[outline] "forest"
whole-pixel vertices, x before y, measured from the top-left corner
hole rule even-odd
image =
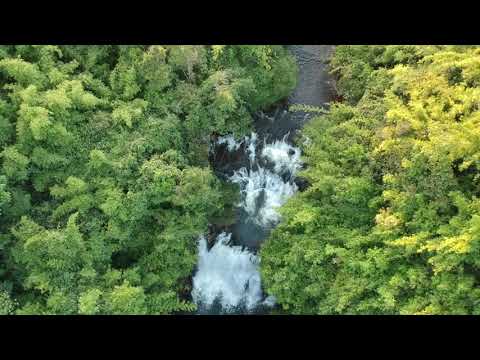
[[[224,134],[239,139],[255,131],[254,114],[281,104],[297,86],[297,63],[287,47],[279,45],[101,45],[1,45],[0,50],[0,315],[158,315],[194,313],[197,307],[191,297],[192,277],[197,264],[198,238],[207,232],[210,224],[231,224],[237,198],[232,185],[216,175],[209,159],[213,139]],[[261,280],[265,293],[275,297],[276,305],[271,314],[309,315],[370,314],[401,315],[480,314],[480,46],[339,45],[327,63],[339,96],[324,108],[293,106],[290,111],[305,111],[313,117],[294,139],[301,151],[303,166],[297,176],[307,184],[278,209],[282,219],[259,248]]]
[[[0,303],[0,314],[168,314],[193,310],[196,306],[187,298],[190,291],[189,279],[196,263],[196,238],[205,232],[210,219],[222,217],[232,200],[227,186],[214,176],[208,162],[208,152],[211,134],[229,132],[239,137],[252,129],[252,112],[281,100],[292,90],[296,78],[294,60],[282,46],[89,46],[1,46],[0,51]]]
[[[316,116],[304,129],[300,143],[307,166],[301,174],[310,184],[305,191],[297,193],[282,209],[283,221],[273,232],[262,248],[262,278],[268,292],[275,295],[284,312],[294,314],[480,314],[480,172],[480,46],[337,46],[329,67],[337,79],[337,89],[341,99],[331,104],[327,112]]]

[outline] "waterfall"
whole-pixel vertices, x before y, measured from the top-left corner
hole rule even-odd
[[[213,246],[209,251],[204,237],[199,238],[199,255],[197,271],[194,276],[192,296],[195,302],[208,313],[218,312],[212,308],[219,307],[221,313],[239,313],[250,313],[263,306],[272,306],[276,303],[273,297],[264,298],[258,267],[261,260],[254,251],[272,228],[281,220],[278,210],[297,190],[294,180],[296,174],[301,167],[300,150],[288,143],[287,138],[301,128],[310,118],[309,113],[299,112],[292,113],[278,107],[274,111],[267,114],[260,112],[255,121],[255,126],[258,132],[237,140],[231,135],[220,137],[212,147],[211,151],[228,151],[228,156],[218,156],[219,161],[231,161],[219,167],[221,174],[231,182],[240,185],[240,200],[238,206],[237,220],[230,233],[219,233]],[[319,107],[334,99],[335,90],[328,71],[326,61],[334,49],[333,45],[290,45],[290,49],[296,58],[299,69],[297,86],[288,99],[288,104],[300,104]],[[304,144],[308,144],[312,140],[303,137]]]
[[[282,205],[297,189],[296,185],[291,182],[284,182],[282,178],[276,173],[264,168],[260,167],[256,170],[242,168],[234,173],[230,180],[232,182],[240,185],[241,196],[242,200],[239,205],[250,217],[252,221],[265,227],[270,227],[276,224],[279,220],[279,216],[276,209]]]
[[[268,143],[264,140],[263,144],[259,144],[257,134],[253,133],[238,141],[230,135],[217,138],[216,146],[224,144],[229,152],[243,151],[243,155],[249,159],[249,165],[234,171],[232,175],[228,178],[230,182],[238,184],[240,189],[240,201],[238,205],[239,210],[243,210],[247,217],[246,226],[249,222],[264,229],[271,229],[281,220],[277,210],[298,190],[294,182],[295,174],[301,168],[300,150],[286,142],[287,135],[282,139]],[[260,258],[249,249],[245,247],[231,244],[232,233],[221,232],[217,237],[213,246],[208,250],[206,239],[202,236],[199,240],[198,249],[198,263],[197,270],[193,278],[192,298],[200,309],[208,310],[216,305],[220,305],[222,313],[234,312],[240,308],[249,313],[260,306],[273,306],[276,302],[272,296],[265,298],[262,290],[259,269]],[[259,145],[264,147],[259,151]]]
[[[258,270],[259,258],[245,249],[239,246],[229,246],[231,234],[227,234],[223,231],[217,238],[216,242],[210,250],[207,250],[207,243],[205,238],[201,237],[199,241],[199,256],[198,271],[194,278],[194,288],[192,294],[194,301],[201,306],[204,304],[207,308],[213,304],[218,299],[223,309],[227,312],[243,304],[247,310],[251,310],[262,301],[262,292]]]
[[[222,144],[226,144],[227,146],[228,151],[234,151],[239,149],[242,143],[243,142],[237,142],[233,136],[232,135],[228,135],[226,136],[218,137],[217,144],[221,145]]]
[[[286,142],[287,135],[280,141],[276,140],[271,144],[265,144],[261,156],[274,164],[274,172],[278,174],[288,173],[294,176],[296,172],[300,169],[301,165],[300,158],[300,150],[297,148],[292,146]]]

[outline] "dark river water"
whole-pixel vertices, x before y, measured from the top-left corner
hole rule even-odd
[[[288,47],[296,59],[299,71],[297,85],[287,102],[267,113],[262,112],[255,115],[255,132],[241,139],[235,139],[230,136],[221,137],[212,145],[211,156],[212,163],[217,175],[240,187],[240,201],[237,207],[236,221],[234,225],[218,233],[213,244],[208,244],[204,237],[199,240],[199,257],[197,270],[193,278],[193,286],[192,297],[199,307],[198,314],[267,314],[275,304],[275,298],[264,294],[258,269],[260,261],[257,251],[271,230],[281,220],[277,210],[283,204],[300,188],[296,174],[302,167],[300,150],[292,144],[294,138],[312,115],[301,112],[288,112],[289,105],[302,104],[322,107],[334,98],[334,89],[332,80],[327,70],[327,61],[335,46],[321,45],[293,45]]]

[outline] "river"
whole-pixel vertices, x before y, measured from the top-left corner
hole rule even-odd
[[[297,173],[302,167],[300,150],[292,144],[294,137],[309,119],[310,114],[301,112],[288,112],[289,105],[304,104],[322,107],[334,98],[333,81],[328,72],[326,62],[335,46],[327,45],[290,45],[289,49],[295,57],[298,65],[298,75],[297,86],[284,104],[267,113],[255,113],[255,132],[241,139],[226,136],[218,138],[211,148],[213,165],[217,175],[231,182],[239,185],[240,197],[235,225],[217,234],[214,244],[209,246],[206,237],[199,238],[197,270],[193,278],[192,298],[198,307],[198,314],[267,314],[275,304],[275,297],[264,294],[258,269],[260,261],[257,251],[271,230],[281,220],[277,211],[299,188]]]

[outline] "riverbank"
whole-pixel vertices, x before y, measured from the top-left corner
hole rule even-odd
[[[289,106],[301,104],[322,107],[333,99],[334,89],[328,69],[327,60],[333,50],[333,46],[317,45],[300,45],[289,47],[298,62],[298,80],[296,88],[286,101],[273,110],[255,114],[255,127],[256,131],[242,139],[225,136],[217,138],[212,147],[212,165],[218,177],[239,186],[240,195],[235,222],[217,234],[210,233],[207,237],[200,240],[199,253],[199,264],[193,280],[193,298],[198,303],[206,304],[198,313],[219,314],[226,311],[231,313],[234,307],[236,314],[257,313],[266,307],[272,307],[275,303],[274,299],[263,294],[258,268],[260,258],[256,254],[265,239],[280,220],[278,210],[298,189],[295,174],[301,167],[300,150],[292,145],[295,136],[309,119],[310,114],[303,112],[288,112]]]

